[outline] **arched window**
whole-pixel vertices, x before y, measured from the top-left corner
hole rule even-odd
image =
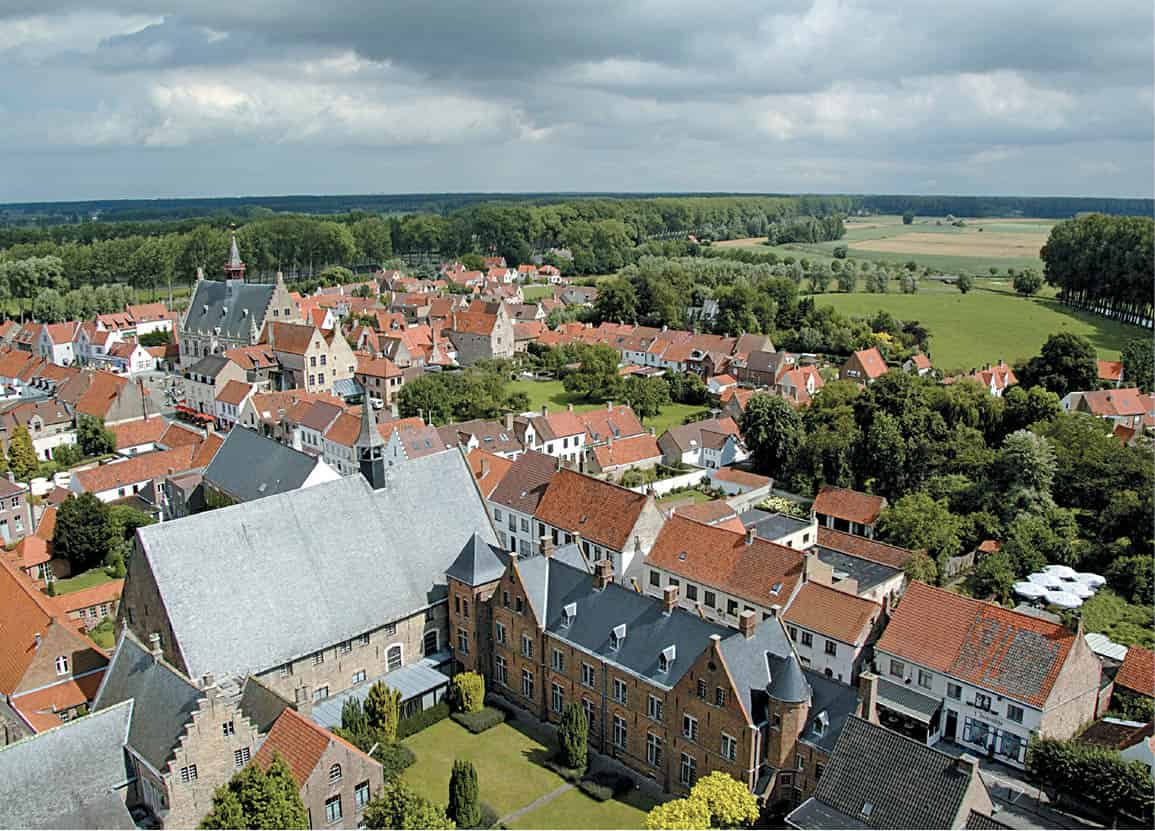
[[[342,776],[342,770],[340,764],[333,764],[329,770],[329,779],[330,783],[335,783],[341,780]]]
[[[392,671],[401,668],[402,664],[402,646],[398,644],[389,647],[387,651],[387,670]]]

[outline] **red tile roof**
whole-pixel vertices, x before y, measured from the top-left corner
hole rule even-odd
[[[1017,377],[1009,366],[1003,363],[977,371],[971,375],[988,388],[1001,389],[1017,384]]]
[[[452,315],[450,323],[446,326],[447,330],[463,333],[486,336],[491,335],[497,323],[497,315],[467,312],[459,312]]]
[[[262,340],[277,352],[298,355],[305,355],[314,337],[318,330],[312,325],[272,321],[267,324]]]
[[[223,355],[246,371],[264,368],[275,368],[278,364],[271,348],[266,344],[258,344],[253,346],[239,347],[228,350]]]
[[[250,383],[234,380],[229,380],[217,396],[216,400],[226,404],[240,406],[253,388]]]
[[[1098,376],[1099,380],[1118,382],[1122,380],[1123,374],[1123,361],[1115,361],[1097,360]]]
[[[803,585],[783,616],[786,621],[849,644],[863,644],[882,611],[880,604],[837,589],[812,582]]]
[[[1092,414],[1102,417],[1119,417],[1141,415],[1145,414],[1147,410],[1141,398],[1140,392],[1136,387],[1119,389],[1090,391],[1081,393],[1082,400]]]
[[[353,447],[360,430],[361,417],[359,413],[355,415],[351,412],[342,412],[333,422],[324,433],[324,438],[333,443],[346,447]]]
[[[631,407],[627,405],[611,406],[613,405],[576,414],[583,425],[588,436],[588,443],[604,442],[611,438],[627,438],[647,433]]]
[[[868,378],[875,379],[886,373],[888,369],[885,361],[878,349],[874,347],[864,350],[856,351],[854,355],[858,360]]]
[[[174,472],[186,470],[193,466],[194,446],[184,446],[168,450],[146,453],[120,461],[114,462],[72,474],[84,492],[97,493],[152,480]]]
[[[170,449],[178,447],[198,445],[203,441],[204,436],[191,428],[175,422],[169,424],[167,428],[161,437],[159,443]]]
[[[647,460],[658,461],[662,458],[662,453],[655,438],[647,432],[630,438],[616,440],[611,444],[598,445],[593,451],[599,465],[604,470],[618,466],[633,464]]]
[[[51,556],[47,540],[34,534],[23,538],[18,542],[13,550],[14,560],[19,568],[26,569],[51,561]]]
[[[1155,652],[1140,646],[1136,645],[1129,647],[1115,680],[1116,686],[1120,686],[1149,697],[1155,697]]]
[[[738,516],[731,506],[723,500],[713,500],[708,502],[698,503],[691,503],[674,507],[673,514],[704,524],[725,528],[740,533],[745,533],[745,528]]]
[[[913,365],[919,369],[932,369],[932,364],[929,358],[924,353],[917,353],[912,356]]]
[[[902,570],[918,552],[863,537],[820,526],[817,532],[817,545],[864,559]]]
[[[129,382],[125,378],[103,371],[95,371],[87,388],[77,401],[75,408],[78,412],[97,418],[104,418],[121,390]]]
[[[769,485],[772,481],[767,477],[732,468],[724,467],[717,470],[712,474],[714,479],[754,489]]]
[[[65,614],[92,606],[119,600],[123,591],[124,579],[116,579],[98,585],[61,595],[53,598],[61,612]]]
[[[513,461],[478,448],[471,451],[468,455],[470,467],[483,496],[488,499],[513,465]]]
[[[105,672],[102,670],[76,679],[68,679],[45,688],[13,697],[11,701],[12,706],[30,725],[35,732],[42,732],[60,725],[59,712],[69,710],[94,699]]]
[[[567,411],[534,416],[532,422],[540,440],[552,440],[568,436],[580,435],[585,432],[585,424],[575,413]]]
[[[159,415],[144,419],[139,419],[114,425],[109,428],[116,438],[116,449],[125,449],[159,441],[169,427],[169,422]]]
[[[887,652],[1007,697],[1040,708],[1044,705],[1077,636],[1062,625],[913,581],[908,587],[876,647],[879,652]]]
[[[676,514],[666,522],[646,559],[646,563],[763,606],[784,605],[791,596],[802,576],[804,557],[802,552],[756,537],[747,544],[747,535],[715,526],[709,526]]]
[[[356,373],[373,377],[387,378],[401,376],[401,372],[394,362],[387,358],[373,358],[358,352]]]
[[[828,485],[824,485],[816,497],[813,508],[816,513],[832,516],[836,518],[867,525],[874,525],[886,505],[885,497],[871,495],[848,489]]]
[[[286,708],[273,724],[264,742],[254,758],[254,763],[266,768],[272,763],[275,753],[279,754],[287,764],[298,786],[303,787],[309,776],[319,763],[334,737],[331,733],[290,708]]]
[[[625,551],[630,542],[630,535],[648,501],[646,496],[567,469],[563,469],[555,473],[538,506],[535,516],[540,521],[575,534],[580,534],[584,539],[616,551]]]

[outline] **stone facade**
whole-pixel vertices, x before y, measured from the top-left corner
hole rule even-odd
[[[356,829],[361,827],[364,808],[370,798],[376,796],[384,785],[383,766],[344,742],[335,739],[330,741],[327,749],[299,790],[308,813],[310,828]],[[338,813],[338,819],[329,819],[330,813]]]

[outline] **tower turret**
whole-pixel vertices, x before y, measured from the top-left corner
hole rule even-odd
[[[374,490],[384,487],[386,464],[384,456],[386,444],[378,429],[369,394],[366,389],[363,402],[360,430],[354,446],[358,461],[360,473],[364,476]]]

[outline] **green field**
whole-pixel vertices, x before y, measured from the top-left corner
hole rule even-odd
[[[538,799],[567,785],[561,777],[542,766],[551,750],[505,723],[475,736],[448,718],[422,731],[404,741],[418,759],[403,775],[404,780],[424,797],[443,805],[447,802],[450,773],[455,759],[470,760],[477,770],[481,801],[490,804],[501,818],[525,808]],[[511,821],[514,828],[642,828],[650,803],[632,794],[628,802],[615,800],[599,803],[578,790],[566,790],[541,805]]]
[[[103,567],[98,567],[69,578],[55,581],[53,585],[57,595],[60,595],[89,588],[109,582],[114,579],[107,574]]]
[[[846,220],[846,235],[841,240],[811,244],[793,243],[767,247],[763,240],[755,239],[728,241],[719,245],[759,251],[774,251],[782,257],[790,256],[828,263],[833,260],[833,249],[840,245],[848,245],[848,257],[899,266],[911,260],[942,273],[968,272],[974,274],[987,274],[992,266],[1005,274],[1008,268],[1019,270],[1029,267],[1041,272],[1044,267],[1037,253],[1054,223],[1048,220],[968,219],[962,229],[948,224],[937,225],[938,218],[917,217],[913,225],[903,226],[900,216],[872,216]],[[1028,245],[1027,252],[1013,250],[1016,243]]]
[[[1021,298],[996,281],[979,281],[979,287],[964,296],[956,288],[921,281],[919,294],[826,294],[814,296],[817,303],[831,306],[848,315],[865,317],[882,309],[903,320],[918,320],[931,332],[930,354],[936,368],[944,370],[967,370],[1003,359],[1008,363],[1035,355],[1050,334],[1067,331],[1087,337],[1102,359],[1117,359],[1123,346],[1129,338],[1150,336],[1137,327],[1128,326],[1089,313],[1068,309],[1052,297]]]
[[[526,302],[530,302],[551,296],[553,287],[547,284],[535,284],[522,286],[522,293]]]
[[[605,402],[591,401],[566,392],[560,381],[534,381],[520,379],[511,383],[508,388],[510,392],[521,391],[526,393],[529,399],[529,409],[540,412],[542,406],[546,404],[551,412],[557,412],[567,409],[571,404],[575,412],[582,412],[603,407]],[[704,412],[705,408],[698,405],[670,404],[657,416],[644,421],[644,426],[655,429],[655,435],[659,437],[670,427],[683,424],[687,417]]]

